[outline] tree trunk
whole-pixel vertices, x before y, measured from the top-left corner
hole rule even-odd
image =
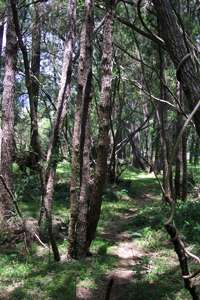
[[[180,143],[179,148],[176,155],[176,162],[175,177],[174,181],[175,191],[175,198],[180,198],[184,201],[187,197],[187,139],[188,133],[184,132],[181,139]],[[177,115],[176,134],[177,138],[179,134],[184,123],[184,118],[182,114],[178,112]],[[182,107],[183,110],[184,108],[184,97],[182,89],[180,84],[178,84],[177,89],[177,96]]]
[[[190,150],[189,148],[190,153],[189,162],[190,164],[194,164],[194,160],[195,154],[194,156],[195,151],[194,153],[195,143],[195,132],[193,132],[191,137],[190,146]]]
[[[200,140],[198,136],[197,136],[195,141],[194,148],[194,164],[196,167],[199,163],[200,148]]]
[[[30,167],[35,168],[38,162],[41,158],[41,150],[38,131],[38,126],[37,109],[39,89],[38,78],[40,70],[40,47],[41,31],[40,24],[41,20],[39,12],[41,8],[40,7],[40,3],[35,3],[35,14],[33,23],[32,34],[32,57],[31,66],[30,66],[28,54],[27,49],[23,41],[18,15],[18,11],[16,5],[16,1],[10,0],[15,30],[18,40],[19,47],[21,50],[23,57],[24,66],[25,74],[25,82],[29,97],[30,108],[31,126],[30,151],[30,155],[27,159],[26,163]]]
[[[7,11],[7,21],[6,44],[5,70],[3,85],[2,112],[2,119],[1,126],[2,132],[0,160],[0,174],[3,178],[9,190],[12,191],[12,167],[14,152],[14,108],[15,86],[15,74],[16,64],[17,46],[17,42],[12,20],[10,12],[10,6],[8,0]],[[0,222],[8,219],[12,214],[13,207],[11,198],[8,192],[2,182],[0,180]]]
[[[183,178],[183,152],[182,145],[183,147],[182,139],[181,137],[181,143],[180,141],[179,147],[176,154],[175,163],[175,176],[174,181],[175,195],[175,199],[180,198],[182,193],[182,188],[183,188],[182,184]],[[178,112],[177,111],[176,128],[176,137],[174,138],[177,138],[179,134],[184,123],[182,113]],[[177,97],[182,108],[184,107],[183,102],[183,98],[181,86],[179,82],[177,82]]]
[[[200,100],[200,79],[198,69],[195,64],[193,57],[192,50],[188,39],[180,26],[176,16],[171,5],[170,0],[152,0],[158,16],[159,22],[161,26],[161,33],[164,40],[166,48],[176,68],[177,74],[177,78],[180,82],[185,93],[187,100],[187,104],[191,112]],[[200,109],[198,109],[193,118],[198,135],[200,136]]]
[[[159,127],[161,144],[162,154],[161,153],[162,158],[163,180],[163,185],[166,195],[171,195],[172,193],[171,179],[171,175],[168,170],[169,168],[169,164],[168,157],[169,159],[168,143],[167,139],[165,126],[167,119],[167,114],[166,105],[163,103],[158,103],[157,106],[157,116]],[[159,66],[160,82],[160,98],[163,99],[167,99],[167,93],[165,85],[166,84],[165,73],[165,64],[163,52],[159,44],[158,53],[158,62]],[[158,19],[158,23],[159,33],[160,31],[160,23]]]
[[[41,158],[41,147],[39,139],[38,126],[38,104],[39,90],[40,84],[39,86],[40,64],[40,56],[41,52],[40,48],[41,40],[41,10],[42,8],[40,3],[36,3],[34,6],[34,13],[32,27],[32,46],[31,69],[32,74],[30,82],[31,83],[29,88],[30,106],[31,126],[30,147],[31,157],[30,155],[31,161],[31,165],[34,166]]]
[[[91,197],[90,202],[89,213],[88,232],[87,234],[88,250],[95,236],[96,230],[100,215],[103,189],[106,181],[107,169],[107,161],[109,145],[110,144],[109,135],[111,102],[110,100],[111,94],[112,72],[112,33],[113,11],[113,5],[107,1],[106,14],[104,23],[103,40],[102,65],[101,95],[99,107],[99,134],[97,150],[97,155],[95,175],[94,183]]]
[[[69,0],[68,4],[67,19],[68,20],[67,29],[68,30],[66,39],[65,46],[63,61],[63,65],[61,79],[61,83],[57,101],[57,106],[56,115],[54,121],[50,142],[48,147],[47,162],[47,167],[45,173],[44,203],[45,212],[48,225],[48,231],[51,244],[54,255],[55,260],[59,260],[60,258],[57,246],[53,235],[52,228],[52,208],[54,187],[55,177],[57,162],[58,155],[59,143],[60,132],[63,124],[67,109],[68,97],[69,99],[71,88],[72,57],[75,39],[75,32],[76,10],[76,0]]]
[[[2,55],[3,41],[4,27],[4,19],[1,23],[0,21],[0,69],[2,65]]]
[[[72,148],[72,169],[70,191],[70,220],[68,234],[68,257],[73,258],[77,258],[78,255],[84,256],[85,254],[83,250],[85,248],[84,244],[78,251],[78,246],[83,241],[77,239],[80,238],[80,233],[77,237],[77,225],[85,222],[85,199],[82,199],[87,195],[86,190],[87,190],[85,178],[88,175],[83,173],[86,171],[84,159],[88,156],[84,152],[86,128],[86,124],[88,120],[88,114],[89,104],[91,100],[92,69],[92,39],[94,23],[93,16],[93,0],[85,0],[85,12],[84,21],[81,32],[80,43],[80,52],[78,72],[78,91],[76,101],[76,108],[74,126]],[[84,212],[78,210],[83,208]],[[87,144],[85,150],[87,153]],[[81,221],[78,217],[83,218]],[[80,201],[80,207],[78,206]]]
[[[182,189],[182,171],[183,165],[182,156],[183,158],[182,151],[182,143],[181,143],[177,152],[175,163],[175,174],[174,183],[175,195],[175,199],[176,199],[180,198]],[[178,133],[180,132],[179,130]]]
[[[177,71],[177,78],[180,82],[187,98],[187,104],[191,112],[194,108],[199,101],[200,89],[200,82],[199,75],[197,71],[189,49],[190,48],[185,34],[178,24],[178,21],[169,0],[152,0],[152,1],[157,12],[158,18],[161,25],[161,32],[167,49],[173,61]],[[170,218],[165,225],[166,230],[170,236],[174,246],[174,248],[178,257],[181,270],[183,275],[189,277],[188,259],[186,254],[184,245],[180,237],[174,224],[173,217],[173,213],[175,204],[174,202],[173,195],[171,195],[171,207],[172,213]],[[199,292],[196,287],[193,283],[192,279],[188,278],[183,278],[185,287],[190,293],[193,300],[199,300],[200,298]],[[200,137],[200,111],[199,109],[193,117],[197,132]]]
[[[87,235],[88,213],[88,203],[89,192],[90,170],[90,144],[89,129],[89,125],[88,123],[86,129],[85,142],[83,156],[83,162],[82,179],[80,192],[79,203],[79,204],[76,233],[77,237],[76,236],[77,243],[76,241],[77,247],[77,256],[78,258],[85,257],[87,254]]]
[[[173,243],[174,247],[174,249],[178,257],[181,270],[183,276],[189,276],[190,274],[188,264],[188,260],[187,256],[185,252],[185,247],[175,226],[173,225],[175,224],[169,223],[171,224],[166,224],[165,227]],[[188,278],[185,278],[184,281],[185,288],[189,291],[191,295],[193,300],[199,300],[200,298],[197,291],[196,286],[192,284],[192,280]]]
[[[189,133],[185,132],[182,137],[182,182],[181,186],[182,186],[181,198],[184,202],[186,200],[187,196],[187,177],[188,179],[187,172],[187,144],[188,134]]]

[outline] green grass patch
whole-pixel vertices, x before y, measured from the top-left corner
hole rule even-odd
[[[131,169],[124,172],[119,185],[108,186],[103,197],[102,211],[96,238],[92,245],[93,256],[79,261],[63,261],[59,263],[53,262],[52,254],[47,251],[39,251],[38,246],[34,245],[30,255],[25,254],[23,243],[12,249],[2,249],[0,256],[0,272],[1,292],[9,294],[10,299],[31,300],[31,299],[46,300],[50,299],[71,300],[75,297],[76,288],[79,286],[95,290],[102,285],[102,279],[106,276],[107,272],[119,267],[119,258],[112,254],[111,249],[120,243],[119,235],[127,232],[130,238],[129,242],[133,241],[141,250],[142,254],[131,267],[134,273],[133,279],[126,287],[126,300],[131,299],[143,300],[147,299],[160,300],[183,300],[190,299],[183,286],[177,259],[163,225],[170,212],[168,206],[161,201],[161,195],[159,187],[154,175],[142,173],[135,169]],[[186,202],[177,202],[176,223],[186,241],[192,242],[193,248],[198,250],[200,241],[200,228],[199,224],[200,216],[200,203],[191,198]],[[27,179],[21,175],[16,182],[16,192],[20,208],[25,216],[38,217],[40,202],[40,194],[37,177],[31,176]],[[69,191],[70,165],[65,162],[59,164],[57,170],[57,181],[54,194],[54,213],[67,222],[69,214]],[[62,255],[66,254],[67,248],[67,241],[59,242],[59,249]]]

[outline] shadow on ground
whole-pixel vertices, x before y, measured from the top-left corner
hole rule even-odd
[[[168,211],[167,207],[158,200],[160,192],[154,178],[137,178],[132,182],[124,180],[119,187],[113,187],[112,192],[107,191],[104,200],[98,234],[93,246],[94,255],[84,261],[69,261],[64,260],[60,263],[54,263],[48,251],[38,258],[37,253],[32,257],[27,257],[13,253],[14,257],[1,259],[0,269],[6,270],[5,279],[2,283],[4,293],[0,295],[0,300],[30,300],[34,299],[41,300],[104,300],[109,285],[113,279],[110,296],[110,300],[166,300],[191,299],[183,289],[182,282],[176,257],[172,257],[168,250],[173,247],[166,241],[167,237],[163,231],[163,222]],[[60,214],[66,206],[67,189],[64,183],[56,185],[55,196],[56,211]],[[196,221],[199,220],[199,204],[192,204],[189,217]],[[181,216],[188,213],[188,204],[180,204],[177,216],[180,223]],[[66,248],[66,242],[60,250],[65,254]],[[189,236],[189,230],[185,224],[185,231]],[[6,269],[6,265],[11,265],[10,269]],[[7,287],[12,284],[13,288]]]

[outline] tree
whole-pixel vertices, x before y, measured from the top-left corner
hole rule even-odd
[[[193,46],[190,41],[184,29],[183,24],[180,24],[180,19],[177,18],[175,11],[169,1],[170,0],[160,1],[152,0],[157,13],[161,28],[161,34],[165,42],[165,46],[176,68],[176,74],[177,78],[180,82],[185,93],[187,100],[187,104],[191,112],[195,106],[199,101],[200,87],[200,82],[199,78],[198,67],[196,69],[196,65]],[[194,116],[194,120],[197,132],[200,137],[200,110],[197,110]]]
[[[60,259],[59,253],[54,237],[52,229],[52,203],[53,197],[55,176],[58,156],[59,152],[59,141],[61,129],[66,115],[69,96],[70,96],[71,86],[72,59],[75,40],[75,31],[76,9],[76,0],[70,0],[68,3],[67,19],[68,21],[67,27],[68,31],[66,35],[65,47],[64,52],[63,61],[63,65],[61,79],[61,83],[58,96],[57,103],[57,108],[53,126],[50,141],[48,146],[48,150],[46,163],[47,165],[44,176],[44,205],[46,217],[48,225],[48,231],[51,244],[54,255],[55,260],[59,261]]]
[[[84,20],[81,31],[80,42],[80,51],[78,71],[76,106],[73,135],[72,148],[72,172],[70,186],[70,214],[71,212],[68,235],[68,257],[86,256],[86,244],[87,214],[87,204],[88,176],[89,168],[88,163],[89,135],[88,129],[89,125],[88,115],[89,105],[91,100],[92,70],[92,51],[93,21],[93,0],[85,0],[84,16]]]
[[[13,205],[12,200],[10,193],[13,189],[12,169],[12,165],[14,158],[14,110],[15,88],[15,74],[16,66],[17,46],[17,42],[11,15],[9,0],[7,3],[7,21],[6,44],[5,71],[3,85],[2,112],[1,131],[2,137],[0,141],[1,142],[0,163],[0,174],[1,178],[0,185],[0,221],[2,222],[8,220],[12,215],[13,209]]]
[[[97,225],[100,217],[102,198],[103,191],[106,180],[107,172],[107,165],[108,151],[110,142],[109,137],[110,122],[111,98],[112,71],[112,31],[113,15],[114,3],[107,0],[106,5],[106,13],[104,23],[103,39],[102,60],[102,70],[101,87],[101,91],[99,107],[99,131],[97,151],[97,159],[96,163],[94,183],[92,187],[92,191],[89,202],[89,217],[87,233],[87,247],[89,248],[95,236]]]
[[[27,164],[33,168],[36,168],[38,163],[42,156],[38,130],[38,118],[37,114],[38,106],[39,85],[40,61],[40,48],[41,30],[40,25],[41,21],[41,17],[39,12],[41,8],[40,7],[40,3],[36,3],[34,7],[34,18],[32,26],[32,54],[31,63],[30,65],[29,57],[26,45],[23,40],[23,38],[19,22],[18,11],[15,0],[10,0],[14,25],[20,49],[22,53],[24,65],[25,78],[25,82],[28,93],[29,98],[30,110],[31,126],[30,135],[30,154],[27,158]]]

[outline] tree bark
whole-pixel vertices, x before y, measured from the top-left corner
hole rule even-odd
[[[31,68],[31,72],[32,74],[30,84],[29,90],[30,89],[29,95],[30,99],[30,105],[31,127],[30,146],[31,158],[31,164],[34,166],[41,158],[41,147],[39,139],[38,126],[38,104],[39,90],[40,86],[39,84],[40,66],[41,46],[40,48],[41,40],[41,10],[42,8],[40,3],[34,3],[34,11],[32,27],[32,45]]]
[[[111,95],[112,73],[112,33],[113,11],[113,3],[109,3],[109,1],[106,1],[107,6],[106,8],[107,12],[105,16],[103,36],[102,68],[101,91],[100,101],[99,106],[99,134],[97,150],[97,157],[95,175],[94,183],[91,197],[90,201],[89,214],[88,229],[87,236],[88,250],[90,246],[93,239],[94,239],[100,215],[103,189],[106,181],[107,169],[107,163],[108,151],[110,142],[109,137],[110,117],[111,103],[110,99]]]
[[[88,214],[88,209],[89,205],[88,201],[89,193],[90,171],[90,142],[89,129],[89,125],[87,122],[86,129],[85,142],[83,156],[83,161],[82,180],[81,187],[80,191],[79,204],[76,233],[77,254],[78,259],[79,258],[84,257],[87,255],[87,236]]]
[[[189,43],[183,28],[180,28],[177,18],[169,0],[152,0],[152,1],[157,12],[158,18],[161,25],[161,32],[166,45],[165,45],[177,70],[177,78],[181,84],[187,98],[187,103],[190,110],[192,112],[194,108],[199,101],[200,97],[200,82],[199,75],[194,63]],[[188,259],[186,254],[184,245],[178,233],[173,221],[173,214],[175,204],[174,202],[173,195],[171,195],[171,217],[165,225],[166,230],[170,236],[174,246],[175,251],[178,257],[181,270],[183,275],[189,278],[183,278],[185,286],[194,300],[200,299],[199,292],[189,277]],[[198,135],[200,136],[200,110],[198,110],[193,118]]]
[[[57,101],[57,108],[50,140],[48,147],[47,160],[47,167],[45,171],[44,205],[48,227],[48,231],[51,244],[54,255],[55,260],[60,260],[59,252],[53,235],[52,228],[52,211],[53,197],[55,177],[57,162],[58,155],[59,143],[60,132],[66,115],[67,109],[68,100],[70,95],[71,89],[72,58],[75,39],[75,32],[76,10],[76,0],[69,0],[68,2],[67,21],[68,19],[67,30],[68,30],[65,45],[63,60],[63,66],[62,71],[60,88]]]
[[[169,174],[169,153],[168,144],[165,126],[167,119],[167,108],[165,104],[163,103],[158,103],[156,112],[159,128],[160,137],[162,153],[161,154],[162,159],[163,181],[163,185],[165,192],[166,195],[168,195],[167,197],[172,194],[171,178],[172,174]],[[160,98],[163,99],[167,99],[167,93],[165,85],[166,84],[165,71],[165,64],[164,55],[163,51],[159,45],[158,48],[158,63],[159,67],[160,83]],[[158,20],[158,30],[160,33],[161,29],[160,20]]]
[[[181,143],[180,141],[179,147],[176,154],[175,163],[175,176],[174,181],[175,195],[175,199],[180,198],[182,193],[182,189],[183,169],[183,154],[182,150],[183,142],[182,144],[183,139],[181,137]],[[176,134],[175,138],[177,138],[179,134],[184,123],[182,113],[178,112],[177,111],[176,126]],[[177,80],[177,88],[176,86],[177,92],[177,97],[179,100],[179,102],[183,109],[183,98],[181,86],[179,82]]]
[[[72,258],[77,258],[77,254],[85,256],[83,249],[78,249],[78,244],[80,245],[81,241],[78,241],[77,230],[77,224],[82,221],[77,219],[83,214],[83,220],[86,212],[78,212],[81,208],[85,209],[83,203],[86,199],[82,200],[88,194],[83,191],[87,189],[85,186],[85,178],[86,174],[82,174],[85,170],[84,163],[84,154],[83,156],[85,142],[86,124],[88,120],[88,114],[89,104],[91,100],[92,69],[92,39],[94,23],[93,16],[93,0],[85,0],[85,10],[84,21],[81,32],[80,43],[80,52],[78,72],[78,91],[76,101],[76,106],[72,147],[72,169],[70,189],[70,220],[68,234],[68,257]],[[82,195],[79,194],[82,188]],[[79,208],[79,203],[81,200],[80,206]],[[85,196],[82,196],[84,192]]]
[[[194,159],[193,161],[195,166],[199,164],[200,147],[200,140],[198,136],[197,136],[195,141],[194,148]]]
[[[182,138],[180,143],[179,148],[176,155],[175,166],[175,176],[174,181],[175,195],[175,199],[180,198],[182,189],[182,179],[183,173],[182,175],[183,166],[183,162],[182,157],[183,159],[182,150]],[[180,132],[182,123],[180,119],[182,119],[182,117],[178,115],[177,116],[177,132],[176,136],[178,136],[179,132]]]
[[[188,132],[185,132],[182,137],[182,185],[181,198],[184,202],[186,200],[187,196],[187,178],[188,180],[187,171],[187,146]]]
[[[2,175],[6,184],[11,192],[13,188],[12,183],[12,167],[14,152],[14,108],[15,86],[15,74],[16,64],[17,46],[17,42],[12,20],[12,17],[10,13],[10,6],[8,1],[7,8],[7,21],[6,44],[5,67],[5,71],[3,85],[2,112],[2,119],[1,126],[2,132],[0,159],[0,175]],[[12,214],[13,207],[12,200],[9,194],[4,185],[0,181],[0,222],[8,219]]]
[[[23,56],[25,75],[25,82],[29,97],[30,109],[31,124],[30,143],[30,156],[25,160],[27,160],[26,164],[33,168],[37,167],[37,164],[41,158],[41,148],[39,138],[38,127],[37,106],[38,102],[39,86],[38,82],[39,78],[40,64],[40,41],[41,37],[40,16],[39,12],[40,8],[40,3],[35,3],[35,14],[33,23],[32,34],[32,56],[31,67],[30,64],[27,49],[25,44],[24,44],[21,32],[18,15],[18,11],[16,5],[16,1],[10,0],[14,26],[15,26],[15,31],[17,36],[19,47],[21,51]]]
[[[2,61],[2,56],[3,42],[4,27],[4,19],[1,23],[0,21],[0,67],[1,69]]]
[[[169,0],[152,0],[152,1],[157,12],[157,14],[161,27],[161,33],[166,45],[166,48],[176,68],[177,74],[177,78],[180,82],[185,93],[187,100],[187,104],[191,112],[200,99],[200,79],[198,69],[195,64],[192,50],[188,40],[186,34],[180,26],[174,11]],[[193,118],[198,135],[200,136],[200,109],[198,109]]]

